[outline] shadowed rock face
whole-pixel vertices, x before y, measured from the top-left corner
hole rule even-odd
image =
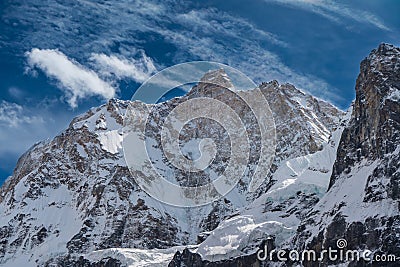
[[[329,247],[336,248],[336,239],[343,238],[347,240],[347,249],[369,249],[375,254],[393,254],[398,257],[400,256],[400,142],[400,49],[386,44],[381,44],[378,48],[372,51],[368,57],[361,62],[359,74],[356,85],[356,97],[353,107],[353,112],[348,125],[343,132],[337,153],[337,157],[331,178],[328,192],[320,202],[314,208],[309,219],[303,221],[301,229],[294,240],[294,246],[301,249],[306,248],[319,250]],[[363,262],[349,262],[350,266],[363,266],[372,264],[374,266],[398,266],[397,263],[368,263]],[[315,263],[308,262],[304,266],[319,266]],[[328,265],[329,261],[325,260],[323,266]]]
[[[168,265],[168,267],[227,267],[258,267],[265,266],[257,259],[256,255],[245,256],[233,259],[216,262],[212,262],[204,260],[202,260],[201,256],[198,254],[190,252],[187,248],[181,252],[177,252],[174,257],[172,261]]]
[[[330,183],[330,187],[334,184],[338,176],[361,159],[366,158],[372,160],[382,158],[387,154],[392,153],[396,150],[399,143],[400,103],[400,49],[390,45],[382,44],[377,49],[373,50],[369,56],[361,62],[359,75],[356,84],[356,98],[353,105],[353,113],[348,127],[344,130],[338,152],[338,157],[334,167],[332,178]]]

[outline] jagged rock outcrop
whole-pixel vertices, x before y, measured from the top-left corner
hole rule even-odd
[[[243,266],[250,267],[258,267],[265,266],[258,260],[256,255],[254,254],[246,256],[238,257],[237,258],[218,261],[212,262],[205,260],[203,260],[199,254],[191,252],[189,249],[183,249],[182,253],[178,251],[174,256],[172,260],[168,265],[168,267],[227,267]]]
[[[356,85],[356,96],[350,121],[344,130],[340,142],[331,178],[328,192],[309,214],[309,218],[303,221],[293,242],[295,247],[299,249],[314,249],[319,252],[323,248],[336,248],[336,240],[340,238],[347,240],[346,250],[371,250],[373,257],[380,255],[394,255],[400,257],[400,120],[400,49],[391,45],[381,44],[378,48],[373,50],[368,57],[361,62],[360,71]],[[349,266],[398,266],[398,262],[350,261]],[[304,266],[321,266],[321,264],[314,262],[304,262]],[[324,259],[323,266],[334,263],[328,259]]]

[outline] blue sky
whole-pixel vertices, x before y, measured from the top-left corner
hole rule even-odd
[[[104,1],[56,1],[52,0],[16,1],[7,0],[0,3],[0,184],[11,173],[20,155],[36,142],[53,137],[66,128],[73,117],[103,103],[110,97],[130,99],[136,88],[148,77],[157,71],[174,64],[196,60],[211,60],[227,64],[242,71],[257,83],[276,79],[282,83],[289,82],[304,90],[329,101],[345,110],[354,98],[354,87],[360,61],[381,42],[399,45],[400,29],[400,2],[395,0],[370,1],[366,0],[340,1],[317,0],[193,1],[130,1],[126,0]]]

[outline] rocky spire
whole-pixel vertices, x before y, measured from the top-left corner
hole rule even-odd
[[[329,187],[333,185],[342,172],[348,172],[351,166],[365,158],[373,160],[373,159],[382,158],[385,154],[395,152],[400,141],[400,49],[391,45],[385,44],[381,44],[378,48],[373,50],[360,64],[360,73],[357,79],[356,86],[356,98],[354,104],[353,112],[349,126],[343,133],[338,151],[338,155]]]
[[[310,212],[308,218],[303,221],[293,242],[296,249],[313,249],[318,252],[329,247],[336,248],[337,239],[347,239],[346,249],[355,250],[369,249],[373,255],[391,255],[400,256],[400,129],[400,49],[389,44],[382,44],[376,49],[372,50],[368,57],[361,62],[360,71],[356,84],[356,96],[350,121],[344,130],[340,142],[328,192]],[[339,263],[326,260],[318,266],[325,266]],[[399,266],[392,262],[386,262],[381,266]],[[304,266],[314,266],[312,262],[303,262]]]

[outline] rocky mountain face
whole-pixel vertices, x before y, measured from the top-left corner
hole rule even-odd
[[[277,81],[273,81],[268,83],[261,83],[260,88],[266,97],[271,108],[275,121],[276,127],[279,137],[277,140],[277,153],[276,158],[277,164],[283,160],[311,154],[322,149],[322,146],[328,141],[331,134],[338,126],[343,113],[329,103],[313,97],[302,92],[290,84],[279,85]],[[294,128],[299,131],[293,131]]]
[[[320,251],[322,247],[331,247],[336,248],[336,240],[340,238],[347,240],[347,249],[369,249],[376,255],[388,254],[400,255],[400,192],[399,188],[400,172],[400,49],[383,43],[361,62],[360,71],[356,85],[356,97],[351,118],[342,135],[337,153],[337,158],[334,165],[328,192],[309,214],[310,218],[303,221],[294,240],[294,244],[299,248],[308,248]],[[350,265],[397,266],[398,263],[388,262],[351,262]],[[310,262],[303,265],[310,266],[320,266]],[[323,265],[330,263],[327,259]]]
[[[17,266],[21,262],[29,261],[33,265],[41,265],[62,262],[66,256],[113,247],[167,247],[185,243],[185,236],[181,233],[176,220],[148,200],[147,195],[139,190],[125,165],[121,149],[121,135],[120,131],[126,102],[111,100],[107,105],[94,109],[72,121],[68,129],[48,143],[41,143],[34,146],[20,159],[13,175],[1,189],[1,209],[2,213],[1,240],[1,262]]]
[[[267,189],[257,198],[218,225],[196,248],[183,251],[176,254],[170,266],[261,266],[255,254],[263,242],[273,236],[274,240],[273,245],[281,245],[294,236],[301,221],[307,218],[308,213],[324,194],[328,187],[329,179],[336,156],[336,152],[343,126],[346,119],[343,112],[339,111],[327,103],[313,98],[296,89],[290,85],[280,85],[275,82],[260,85],[261,91],[268,97],[275,118],[279,117],[286,123],[277,124],[277,154]],[[300,130],[302,134],[298,134],[294,129]],[[318,118],[316,114],[322,118]]]
[[[194,249],[186,249],[175,254],[169,266],[173,267],[196,266],[270,266],[268,262],[260,262],[257,258],[256,253],[269,240],[271,250],[275,247],[281,247],[296,234],[296,230],[302,221],[306,220],[309,212],[325,193],[327,189],[336,155],[337,148],[346,118],[342,113],[338,112],[336,123],[326,142],[321,143],[321,150],[306,153],[297,157],[292,157],[283,158],[280,163],[277,157],[276,169],[271,175],[271,181],[268,189],[246,207],[238,211],[233,217],[225,219],[218,227],[209,233],[207,238]],[[281,130],[291,129],[287,124],[283,124]],[[305,138],[313,138],[311,129],[308,135],[304,135]],[[285,134],[283,138],[278,138],[282,145],[285,141]],[[296,104],[290,100],[289,104]],[[305,114],[301,110],[299,114]],[[277,132],[281,132],[277,126]],[[330,118],[325,117],[328,121]],[[295,92],[302,93],[296,90]]]

